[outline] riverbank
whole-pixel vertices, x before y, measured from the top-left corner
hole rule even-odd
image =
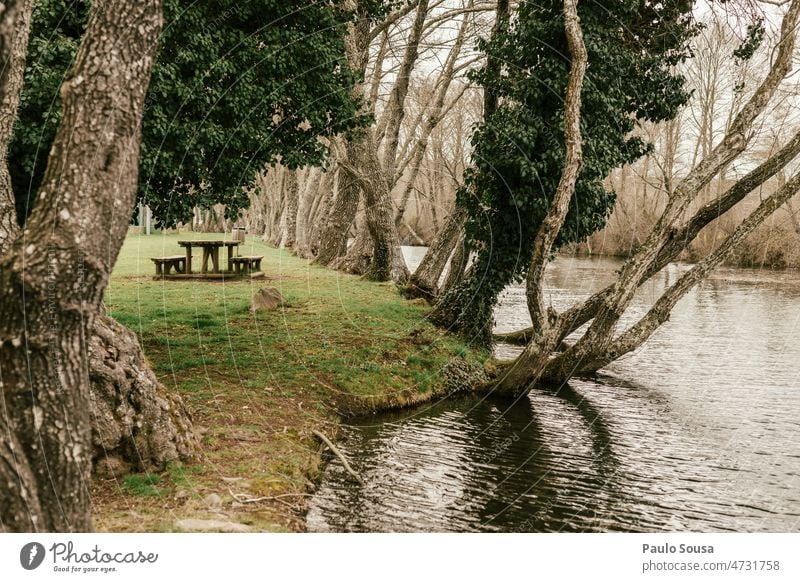
[[[178,238],[217,238],[214,235],[186,234],[129,235],[116,265],[105,300],[110,314],[139,335],[148,359],[162,383],[185,399],[201,439],[203,459],[190,465],[171,467],[162,474],[140,474],[93,483],[94,525],[98,531],[183,531],[199,529],[242,531],[303,531],[305,503],[318,477],[326,451],[312,432],[316,430],[333,438],[343,417],[423,402],[445,393],[441,370],[454,356],[480,365],[488,354],[471,350],[425,321],[426,303],[405,301],[391,284],[377,284],[314,265],[255,240],[248,240],[242,254],[263,255],[267,279],[231,282],[201,282],[155,281],[150,257],[179,254]],[[279,289],[287,304],[275,311],[253,315],[249,310],[251,294],[265,285]]]

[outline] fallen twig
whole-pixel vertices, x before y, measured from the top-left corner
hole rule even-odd
[[[352,468],[347,460],[338,448],[322,433],[316,430],[312,430],[313,434],[319,438],[323,443],[329,447],[334,454],[341,460],[346,471],[360,483],[364,484],[363,480]]]
[[[271,496],[251,497],[243,493],[235,493],[229,488],[228,490],[232,497],[239,503],[245,504],[271,500],[275,500],[279,501],[285,497],[312,497],[312,494],[302,493],[287,493]]]

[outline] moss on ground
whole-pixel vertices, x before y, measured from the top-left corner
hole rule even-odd
[[[123,247],[106,294],[106,304],[111,315],[138,334],[148,358],[161,381],[184,398],[203,442],[203,459],[188,467],[170,467],[162,476],[143,475],[97,482],[94,488],[95,528],[110,531],[174,531],[178,520],[190,517],[233,520],[261,531],[303,530],[303,513],[310,486],[321,470],[320,447],[311,432],[316,429],[333,437],[342,416],[416,403],[443,394],[442,369],[453,357],[481,365],[488,354],[471,350],[424,320],[428,309],[423,302],[403,300],[393,284],[378,284],[322,268],[250,238],[241,253],[263,255],[267,279],[218,282],[198,281],[156,281],[151,257],[181,253],[177,241],[184,238],[216,238],[221,236],[190,234],[129,235]],[[249,309],[251,295],[261,286],[275,286],[288,301],[275,312],[252,314]]]

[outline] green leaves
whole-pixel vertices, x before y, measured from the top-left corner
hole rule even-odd
[[[319,138],[350,131],[366,123],[349,92],[357,79],[345,62],[346,25],[356,16],[331,3],[296,0],[164,0],[165,25],[147,99],[143,122],[140,161],[139,199],[150,205],[161,225],[170,226],[190,218],[193,207],[224,203],[232,215],[248,202],[243,187],[249,184],[257,171],[279,159],[290,167],[322,163],[328,152]],[[20,114],[10,152],[11,174],[22,217],[31,195],[37,190],[60,115],[58,90],[76,52],[88,14],[87,1],[41,0],[36,6]],[[369,10],[383,9],[384,3],[375,0]]]
[[[460,198],[470,211],[468,235],[473,244],[493,245],[497,254],[505,243],[491,238],[492,225],[518,223],[517,233],[503,233],[514,249],[527,247],[538,228],[556,188],[564,162],[563,101],[569,69],[569,59],[559,1],[522,2],[508,30],[481,44],[482,49],[504,64],[499,70],[479,70],[473,77],[485,86],[493,86],[501,99],[501,107],[477,129],[473,137],[473,167],[467,174],[465,192]],[[574,226],[563,230],[557,242],[558,246],[582,240],[604,225],[615,197],[604,189],[603,181],[612,169],[633,161],[646,152],[646,145],[630,135],[637,119],[662,120],[674,116],[687,99],[682,78],[675,75],[670,64],[688,56],[687,42],[696,29],[691,18],[691,1],[675,0],[653,4],[630,0],[584,3],[579,7],[589,56],[589,68],[583,92],[582,123],[584,162],[566,224]],[[492,208],[488,215],[482,208]]]
[[[553,198],[565,161],[563,108],[570,63],[563,25],[562,2],[555,0],[522,0],[508,30],[478,44],[502,66],[478,70],[472,78],[499,95],[500,107],[477,128],[473,136],[472,168],[468,170],[457,201],[470,212],[465,234],[470,245],[479,252],[473,274],[443,302],[460,305],[460,311],[458,327],[483,337],[498,293],[510,282],[520,279],[528,269],[531,244]],[[660,121],[673,117],[688,99],[682,76],[676,75],[674,65],[689,56],[688,40],[696,33],[691,0],[666,0],[654,3],[631,0],[600,0],[578,4],[589,60],[582,96],[583,163],[564,226],[559,233],[554,249],[583,240],[606,224],[616,196],[604,187],[604,180],[611,170],[636,160],[648,151],[648,144],[630,135],[638,120]]]

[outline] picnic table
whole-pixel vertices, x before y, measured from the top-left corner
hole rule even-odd
[[[192,248],[197,247],[202,248],[201,273],[208,273],[208,266],[209,258],[211,261],[211,272],[214,274],[220,274],[219,256],[221,247],[225,246],[227,249],[227,270],[232,271],[233,256],[234,248],[238,246],[241,241],[225,240],[183,240],[177,242],[180,246],[185,248],[186,256],[186,265],[185,269],[187,274],[192,274]]]
[[[185,250],[185,254],[179,255],[156,257],[151,258],[156,268],[156,279],[204,279],[221,280],[246,276],[256,278],[265,276],[261,269],[262,256],[242,256],[237,252],[234,257],[234,250],[241,244],[241,240],[181,240],[177,243]],[[192,249],[197,247],[202,248],[201,269],[199,273],[192,273]],[[223,246],[227,248],[227,270],[222,270],[220,264],[220,250]]]

